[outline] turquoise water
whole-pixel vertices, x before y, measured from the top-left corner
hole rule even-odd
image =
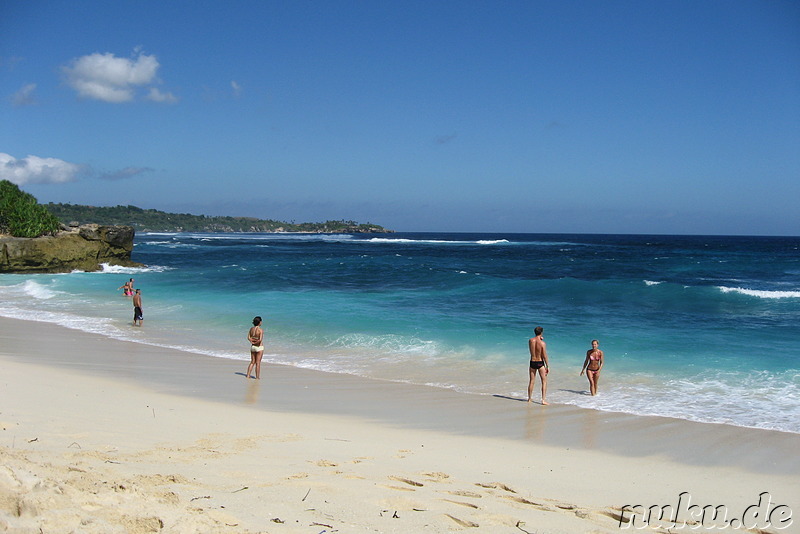
[[[267,338],[265,361],[362,376],[457,389],[464,392],[522,397],[527,386],[527,340],[536,325],[544,326],[552,367],[548,400],[597,409],[800,432],[800,238],[498,234],[300,235],[296,234],[138,234],[133,259],[148,265],[142,269],[107,268],[102,272],[53,275],[0,275],[0,315],[55,323],[108,336],[244,361],[249,358],[246,331],[254,314],[265,318]],[[585,352],[593,338],[599,339],[607,360],[597,398],[586,395],[586,382],[578,376]],[[131,276],[143,293],[145,328],[131,328],[132,305],[115,289]]]

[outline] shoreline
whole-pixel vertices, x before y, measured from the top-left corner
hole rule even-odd
[[[260,382],[243,378],[246,363],[111,339],[50,324],[0,318],[0,456],[0,528],[100,531],[319,532],[324,528],[346,532],[364,528],[385,532],[447,532],[475,527],[487,531],[618,532],[620,507],[627,505],[674,505],[682,492],[689,492],[694,503],[728,506],[733,515],[758,501],[759,494],[769,491],[773,501],[800,510],[797,486],[799,435],[779,432],[601,412],[564,405],[539,406],[508,398],[482,396],[266,364]]]
[[[536,441],[553,446],[567,446],[633,456],[661,455],[685,463],[700,465],[733,465],[756,472],[800,473],[800,455],[791,454],[800,448],[800,434],[717,423],[697,422],[674,418],[601,411],[556,402],[544,407],[534,400],[530,405],[521,397],[465,393],[447,389],[322,371],[264,362],[261,382],[244,379],[247,361],[222,358],[103,336],[54,324],[0,317],[0,358],[33,353],[28,337],[17,335],[34,325],[37,332],[45,324],[48,338],[55,335],[62,351],[55,353],[35,353],[37,364],[76,369],[82,372],[128,382],[163,393],[233,404],[246,404],[252,408],[286,412],[353,416],[404,428],[443,431],[456,435]],[[722,451],[714,447],[719,439],[729,444]],[[765,438],[773,446],[768,452],[761,449]],[[695,443],[691,451],[683,446],[687,439]]]

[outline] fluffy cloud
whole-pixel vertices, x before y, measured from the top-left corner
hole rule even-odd
[[[113,181],[127,179],[144,173],[153,172],[154,169],[146,167],[127,167],[117,171],[103,172],[96,171],[87,165],[70,163],[56,158],[43,158],[31,155],[21,159],[16,158],[6,153],[0,153],[0,180],[8,180],[18,185],[23,185],[27,183],[61,183],[74,181],[80,177]]]
[[[140,53],[132,59],[117,57],[111,53],[95,53],[74,59],[62,69],[67,84],[78,92],[81,97],[113,103],[127,102],[134,99],[136,88],[159,82],[156,76],[160,66],[156,56]],[[151,88],[147,98],[160,102],[173,102],[177,100],[171,93],[163,93],[155,88]]]
[[[84,166],[67,162],[56,158],[42,158],[30,155],[22,159],[18,159],[6,153],[0,153],[0,179],[6,179],[18,185],[23,185],[27,183],[61,183],[75,180],[77,176],[85,172]]]
[[[12,96],[12,102],[15,107],[18,107],[35,104],[36,103],[36,99],[33,93],[38,85],[34,83],[30,83],[25,85]]]
[[[152,101],[166,103],[175,103],[179,100],[170,92],[163,92],[153,86],[149,91],[147,98]]]

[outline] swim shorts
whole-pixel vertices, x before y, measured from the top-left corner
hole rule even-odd
[[[534,370],[535,370],[539,369],[544,366],[544,362],[542,361],[537,361],[531,360],[530,363],[530,368]]]
[[[143,320],[143,316],[142,311],[140,307],[136,306],[135,308],[134,306],[134,320]]]

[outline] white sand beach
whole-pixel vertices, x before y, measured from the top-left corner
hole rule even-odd
[[[624,506],[675,505],[684,491],[697,506],[724,505],[731,520],[759,501],[759,495],[768,491],[773,505],[800,512],[800,435],[585,410],[569,406],[528,404],[517,399],[473,395],[265,364],[260,382],[243,378],[246,363],[113,340],[48,324],[2,318],[0,330],[0,532],[267,532],[271,533],[376,532],[396,533],[473,531],[521,533],[616,532],[627,526]],[[767,532],[796,532],[800,521],[792,522],[760,527]]]

